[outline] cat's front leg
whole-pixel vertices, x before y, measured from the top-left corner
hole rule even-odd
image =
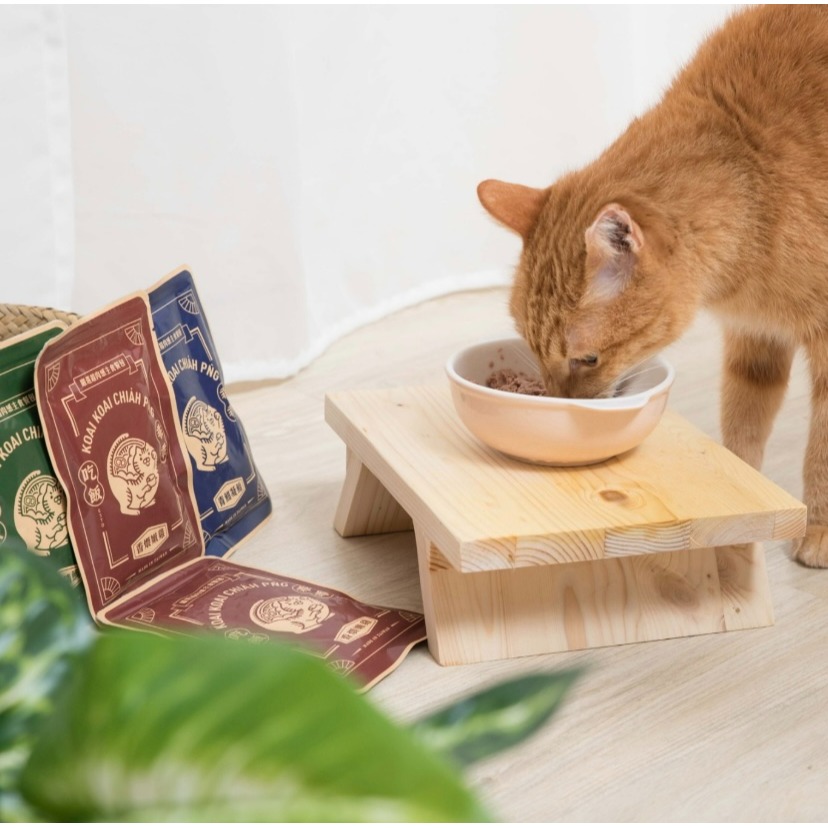
[[[761,466],[765,447],[776,415],[782,403],[788,382],[795,348],[794,343],[726,328],[724,339],[725,350],[721,405],[721,423],[724,446],[758,470]]]
[[[804,499],[808,509],[808,523],[806,536],[794,543],[794,558],[805,565],[815,567],[828,567],[828,335],[807,344],[812,379],[810,428],[804,466]]]

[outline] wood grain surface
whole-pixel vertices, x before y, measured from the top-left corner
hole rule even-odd
[[[424,529],[455,569],[465,572],[504,569],[674,551],[752,541],[799,537],[805,534],[806,512],[804,505],[669,409],[653,433],[637,448],[609,461],[583,467],[559,468],[527,464],[504,456],[480,443],[465,430],[454,409],[446,382],[440,385],[336,392],[326,398],[326,420],[383,485],[389,495]],[[380,495],[375,484],[366,484],[362,495],[368,502]],[[353,486],[353,457],[349,457],[348,497]],[[378,503],[377,508],[384,514],[389,506]]]

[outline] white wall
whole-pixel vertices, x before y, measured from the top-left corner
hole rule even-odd
[[[2,300],[49,303],[85,312],[153,282],[183,262],[192,266],[230,380],[292,374],[338,335],[390,310],[438,293],[507,281],[519,250],[517,241],[488,220],[476,201],[475,184],[491,176],[542,186],[594,157],[636,113],[652,103],[705,35],[733,6],[74,6],[0,10],[0,96],[14,98],[11,111],[21,130],[0,134],[0,169],[9,185],[0,191]],[[73,186],[60,162],[72,154]]]

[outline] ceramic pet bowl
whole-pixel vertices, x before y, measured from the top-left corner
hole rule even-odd
[[[603,399],[573,399],[528,395],[486,387],[486,382],[495,370],[510,369],[525,374],[540,376],[536,359],[526,343],[520,337],[479,343],[459,351],[448,360],[446,368],[457,413],[468,430],[483,443],[511,457],[537,464],[568,466],[592,464],[613,457],[636,447],[652,432],[664,411],[675,374],[671,365],[660,356],[653,357],[636,369],[628,381],[622,381],[615,397]]]

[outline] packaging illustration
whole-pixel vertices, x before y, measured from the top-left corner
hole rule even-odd
[[[426,638],[423,616],[418,613],[366,605],[338,591],[211,557],[205,557],[118,600],[104,611],[102,618],[112,625],[156,631],[175,630],[180,633],[193,634],[210,631],[232,638],[258,643],[274,638],[296,644],[316,652],[343,675],[350,675],[364,688],[370,687],[394,668],[414,645]]]
[[[66,326],[57,321],[0,343],[0,554],[4,547],[26,548],[35,555],[49,557],[57,569],[76,586],[80,581],[68,532],[64,492],[56,478],[46,448],[34,390],[34,369],[36,358],[47,342],[62,332]]]
[[[271,514],[271,502],[265,485],[255,465],[244,429],[225,395],[223,374],[208,323],[190,273],[185,269],[165,279],[149,291],[149,297],[156,334],[163,361],[172,385],[184,441],[193,465],[193,481],[207,555],[226,556],[248,535],[262,524]]]
[[[70,533],[94,616],[115,597],[128,590],[149,570],[156,574],[201,555],[203,546],[188,465],[185,459],[167,381],[152,332],[148,303],[143,295],[134,295],[76,324],[46,344],[37,361],[35,372],[37,397],[50,457],[67,496]]]

